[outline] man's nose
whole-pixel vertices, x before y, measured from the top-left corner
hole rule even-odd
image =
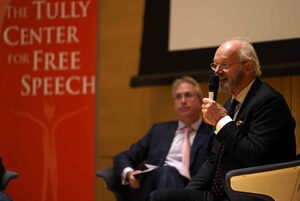
[[[183,95],[181,98],[181,102],[186,102],[186,97]]]
[[[221,73],[222,74],[224,72],[220,64],[218,65],[217,65],[216,69],[214,71],[215,74],[217,75]]]

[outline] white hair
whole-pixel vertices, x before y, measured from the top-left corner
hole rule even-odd
[[[237,40],[242,42],[242,47],[240,48],[240,52],[239,54],[241,63],[243,61],[252,61],[254,64],[254,74],[256,77],[260,77],[262,73],[261,74],[261,69],[257,55],[255,50],[251,42],[248,38],[244,37],[242,37],[238,36],[231,39],[229,41]]]

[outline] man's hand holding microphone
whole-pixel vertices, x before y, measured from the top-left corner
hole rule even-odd
[[[214,75],[212,75],[210,76],[209,85],[209,97],[207,98],[203,98],[202,111],[204,120],[211,125],[216,126],[219,120],[227,115],[227,112],[225,108],[216,102],[218,89],[219,85],[219,80],[218,76]]]

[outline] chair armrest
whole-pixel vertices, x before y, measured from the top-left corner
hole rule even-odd
[[[96,172],[96,176],[99,177],[103,178],[105,182],[106,186],[109,190],[113,190],[115,189],[117,185],[116,183],[117,181],[115,173],[113,167],[108,167],[110,168],[106,168],[102,170]]]
[[[2,178],[0,185],[0,189],[3,190],[5,190],[10,180],[18,177],[18,173],[8,170],[5,170],[5,171]]]
[[[121,181],[120,178],[117,177],[114,171],[113,167],[110,167],[96,172],[96,176],[104,179],[106,186],[107,189],[114,193],[115,197],[116,197],[117,201],[129,201],[131,200],[127,197],[126,191],[123,185],[121,185]]]

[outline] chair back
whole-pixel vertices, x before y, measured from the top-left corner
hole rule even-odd
[[[288,162],[261,166],[246,168],[233,170],[227,173],[226,178],[226,183],[230,190],[237,192],[243,192],[246,196],[258,197],[264,200],[287,201],[300,201],[300,160]]]

